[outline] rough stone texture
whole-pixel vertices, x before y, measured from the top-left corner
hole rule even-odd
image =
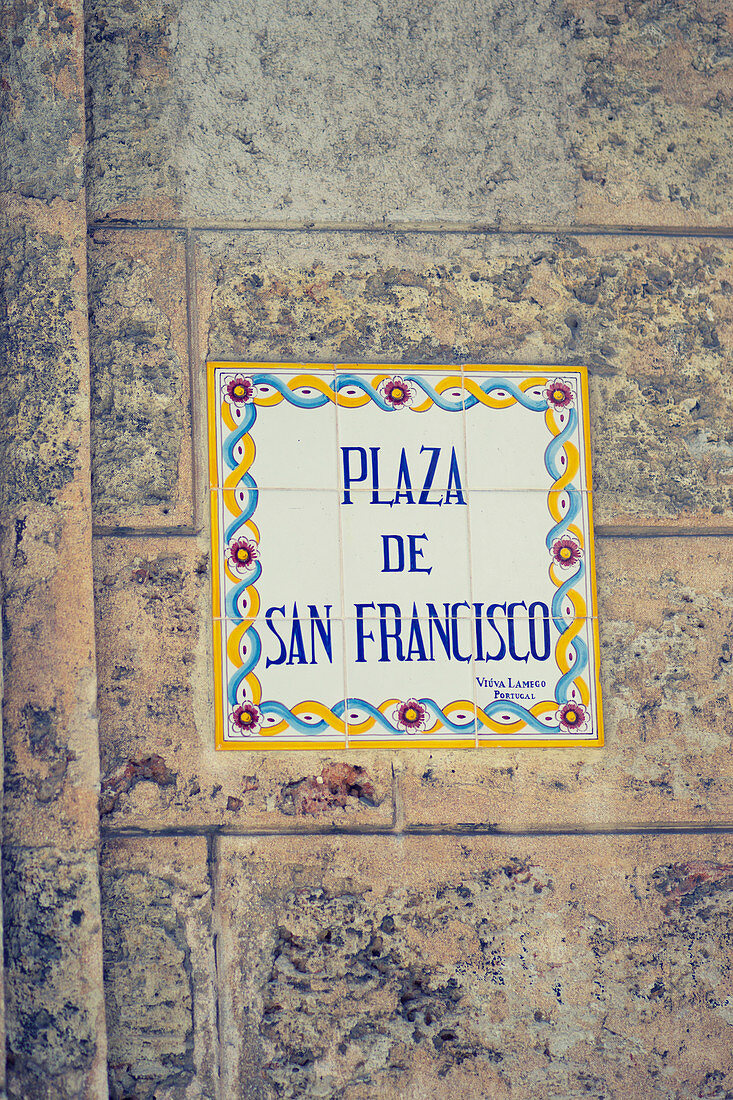
[[[212,924],[212,889],[208,874],[206,840],[202,838],[119,839],[105,844],[102,855],[105,987],[107,1004],[110,1100],[214,1100],[218,1095],[218,1055],[215,940]]]
[[[180,204],[180,169],[177,159],[182,119],[178,97],[186,86],[176,88],[175,78],[171,71],[171,56],[178,40],[178,0],[130,3],[125,0],[92,0],[85,9],[87,142],[86,187],[90,218],[108,212],[119,218],[165,218],[177,214]]]
[[[84,118],[83,72],[83,22],[73,4],[51,0],[4,0],[0,14],[0,65],[3,74],[0,86],[0,191],[12,191],[21,196],[49,201],[56,198],[73,201],[82,193],[82,172],[83,126],[80,137],[79,121]]]
[[[733,853],[724,840],[708,837],[640,838],[339,838],[222,839],[217,893],[221,925],[220,956],[224,982],[221,1010],[224,1094],[260,1099],[305,1097],[401,1100],[584,1098],[627,1100],[724,1098],[733,1087],[730,950]]]
[[[5,787],[3,815],[3,872],[9,1096],[25,1100],[99,1100],[106,1095],[106,1054],[97,860],[99,775],[91,561],[91,519],[85,198],[82,187],[84,132],[82,5],[5,0],[1,15],[0,250],[0,565],[3,628]]]
[[[607,746],[599,752],[325,753],[214,752],[207,538],[100,537],[95,550],[96,607],[92,599],[81,6],[8,0],[0,18],[0,187],[3,204],[0,300],[0,523],[5,678],[4,892],[10,1095],[18,1100],[211,1100],[233,1096],[467,1100],[594,1096],[606,1100],[724,1100],[732,1095],[730,950],[733,855],[725,836],[437,837],[430,830],[596,831],[731,823],[732,598],[728,538],[600,540],[599,583]],[[449,223],[480,225],[726,227],[732,200],[733,23],[724,0],[566,0],[317,5],[188,0],[89,0],[86,31],[89,213],[99,221]],[[213,356],[272,359],[590,363],[597,521],[606,533],[733,531],[733,413],[727,367],[733,341],[733,251],[722,238],[220,233],[200,236],[197,252],[199,347]],[[183,237],[175,230],[102,230],[92,236],[89,290],[94,354],[95,519],[101,527],[147,532],[195,527]],[[106,830],[206,831],[207,837],[109,838],[103,874],[109,1078],[107,1082],[97,857],[98,811]],[[313,837],[303,833],[404,830],[424,835]],[[95,700],[102,725],[103,775],[99,788]],[[201,402],[201,363],[194,362],[194,400]],[[96,691],[93,611],[101,660]],[[216,832],[289,835],[222,839]]]
[[[606,743],[602,750],[486,751],[459,753],[401,754],[400,790],[406,828],[443,826],[516,830],[632,826],[653,822],[665,825],[713,822],[733,824],[733,590],[727,539],[601,540],[597,543],[602,685]]]
[[[661,825],[733,821],[731,730],[733,726],[733,592],[727,540],[599,540],[598,550],[602,679],[607,746],[601,750],[503,750],[313,754],[214,752],[213,743],[206,552],[193,540],[98,540],[95,551],[103,821],[106,828],[133,827],[170,828],[208,824],[234,831],[392,826],[391,770],[397,769],[405,826],[525,829]],[[328,769],[336,762],[364,767],[366,775],[349,780]]]
[[[160,539],[105,538],[95,540],[95,562],[100,733],[102,764],[101,819],[106,830],[131,827],[167,829],[218,826],[234,832],[391,827],[394,818],[391,759],[387,753],[350,753],[216,752],[214,746],[208,546],[204,540],[176,538]]]
[[[193,526],[190,394],[188,364],[185,239],[182,233],[97,230],[91,237],[89,251],[89,293],[92,388],[92,490],[95,522],[101,525],[140,528]]]
[[[725,240],[606,237],[533,237],[341,234],[298,235],[245,233],[201,235],[197,263],[201,347],[210,357],[308,361],[587,363],[591,372],[591,414],[596,525],[729,528],[733,519],[733,409],[727,361],[733,346],[733,251]]]
[[[182,153],[185,213],[210,217],[365,220],[429,218],[561,222],[572,218],[574,173],[565,151],[563,132],[581,81],[580,65],[566,50],[554,0],[515,3],[430,0],[417,6],[409,0],[398,0],[387,7],[355,1],[311,6],[279,0],[244,8],[235,0],[219,4],[214,18],[202,19],[201,0],[188,0],[182,4],[177,69],[191,75]]]
[[[0,443],[3,452],[2,503],[6,511],[24,502],[42,505],[54,504],[82,469],[83,459],[78,452],[88,430],[88,404],[80,377],[88,369],[86,337],[86,290],[83,279],[84,267],[85,228],[68,209],[57,219],[43,207],[37,219],[27,218],[28,208],[8,198],[1,245],[0,290],[0,338],[4,350],[0,399]]]
[[[92,609],[78,598],[84,582],[84,560],[77,542],[63,520],[53,509],[35,509],[17,513],[14,527],[3,529],[0,550],[4,584],[4,655],[6,691],[4,717],[5,757],[5,839],[24,844],[94,845],[98,834],[96,804],[99,776],[96,749],[96,685],[93,662],[93,640],[85,637],[86,617]],[[90,731],[95,736],[90,747]]]
[[[488,224],[726,225],[733,189],[730,147],[733,49],[728,5],[722,0],[609,0],[601,6],[560,0],[460,4],[453,0],[414,3],[297,5],[284,0],[247,6],[228,0],[212,7],[197,0],[159,0],[152,4],[92,0],[87,26],[89,131],[88,186],[92,217],[372,222],[420,220]]]
[[[733,26],[729,5],[722,0],[639,0],[631,4],[618,0],[592,5],[580,0],[568,0],[563,19],[584,72],[581,100],[566,133],[570,158],[579,172],[577,218],[582,224],[699,226],[726,224],[729,220],[733,170],[729,150],[733,133]]]
[[[82,598],[86,587],[91,595],[91,518],[89,514],[88,369],[85,321],[83,236],[72,213],[56,224],[53,234],[45,223],[57,220],[41,211],[35,224],[22,217],[25,207],[7,205],[14,220],[4,239],[1,332],[3,369],[0,444],[3,518],[0,530],[0,562],[4,584],[5,752],[5,839],[25,844],[80,840],[85,849],[96,842],[97,824],[94,809],[98,771],[96,744],[93,608]]]
[[[3,952],[1,956],[3,962],[0,966],[0,1049],[6,1049],[5,1000],[3,923],[2,925],[2,890],[0,887],[0,942],[3,946]],[[5,1098],[6,1072],[5,1059],[0,1059],[0,1097]],[[4,751],[2,737],[2,712],[0,707],[0,763],[1,767],[0,776],[4,771]],[[0,697],[2,697],[3,687],[2,654],[3,647],[2,633],[0,629]],[[2,785],[0,781],[0,812],[2,809]],[[2,861],[0,852],[0,885],[1,887]],[[2,837],[2,820],[0,815],[0,842]]]
[[[580,89],[580,65],[562,57],[564,40],[554,2],[465,6],[446,0],[415,6],[404,0],[387,10],[354,2],[307,7],[280,2],[244,7],[232,0],[209,7],[196,0],[142,7],[113,0],[94,0],[88,31],[88,83],[93,133],[89,156],[89,208],[94,217],[156,217],[173,211],[192,217],[381,220],[386,217],[513,218],[568,219],[573,208],[573,170],[564,153],[565,98]]]
[[[101,933],[96,885],[97,797],[99,779],[91,567],[88,360],[85,319],[84,233],[74,210],[47,207],[5,198],[0,323],[3,413],[0,417],[0,480],[1,484],[0,567],[3,588],[5,797],[4,802],[4,915],[6,926],[7,1039],[12,1069],[9,1082],[10,1097],[95,1098],[103,1096],[106,1051],[101,966]],[[49,894],[49,913],[37,911],[39,884],[66,880],[71,875],[86,894],[87,920],[63,933],[44,929],[63,914],[53,909],[61,900]],[[36,945],[48,948],[53,967],[47,968],[40,952],[37,967],[32,958]]]
[[[11,844],[3,849],[3,898],[5,922],[5,980],[7,1004],[8,1095],[19,1100],[78,1100],[82,1097],[104,1096],[104,1009],[101,980],[101,933],[97,853],[68,852],[56,847],[27,848]]]

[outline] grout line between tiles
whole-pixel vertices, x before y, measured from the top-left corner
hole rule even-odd
[[[469,497],[466,508],[467,547],[469,575],[469,588],[471,604],[471,609],[475,608],[476,601],[474,579],[474,570],[472,530],[471,525],[470,484],[468,476],[469,459],[468,448],[468,434],[467,419],[464,395],[462,412],[463,446],[464,460],[466,464],[465,473],[467,487],[466,492]],[[479,736],[477,674],[475,648],[472,644],[472,698],[474,717],[475,749],[480,747]],[[466,390],[466,373],[464,364],[461,364],[461,389],[465,396]]]
[[[350,749],[348,710],[349,687],[348,682],[348,668],[346,647],[345,614],[346,610],[345,599],[345,574],[343,510],[340,503],[341,493],[341,480],[339,458],[340,453],[341,423],[338,401],[334,401],[334,406],[336,445],[336,452],[334,458],[336,468],[337,506],[339,541],[339,584],[342,624],[342,690],[344,705],[344,722],[345,748]],[[332,371],[332,385],[335,390],[336,376],[335,364],[330,364]]]

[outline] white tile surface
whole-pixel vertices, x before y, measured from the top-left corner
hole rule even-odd
[[[549,489],[555,478],[545,465],[546,450],[555,438],[546,421],[547,401],[544,381],[525,390],[526,399],[541,408],[528,408],[512,398],[510,388],[497,388],[504,379],[518,388],[527,375],[505,371],[495,373],[467,372],[463,381],[488,391],[491,398],[500,402],[513,401],[506,408],[492,408],[480,403],[474,404],[466,410],[467,481],[471,489]],[[567,437],[566,444],[577,452],[579,467],[572,484],[581,489],[588,488],[582,427],[582,393],[579,374],[570,370],[555,371],[538,368],[537,377],[551,382],[559,377],[572,391],[574,401],[568,410],[559,409],[554,412],[555,428],[561,431],[568,426],[572,417],[574,425]],[[558,476],[564,473],[570,459],[569,452],[558,449],[556,472]]]
[[[229,375],[244,374],[253,381],[255,401],[266,401],[283,390],[297,401],[317,402],[324,388],[340,395],[338,401],[303,410],[288,400],[257,406],[252,432],[255,460],[237,489],[212,489],[221,584],[214,627],[223,638],[225,711],[227,686],[257,645],[261,650],[255,671],[263,687],[263,730],[282,720],[283,707],[292,720],[276,739],[311,743],[316,726],[318,741],[343,744],[345,733],[323,725],[323,711],[346,717],[351,742],[421,743],[450,738],[463,745],[481,738],[525,739],[543,734],[517,722],[523,707],[531,708],[551,739],[568,738],[567,729],[552,734],[564,696],[558,662],[587,663],[574,703],[590,691],[590,708],[595,707],[595,662],[588,492],[580,492],[578,516],[564,523],[574,504],[569,491],[559,496],[560,520],[551,511],[547,494],[566,462],[579,461],[572,485],[586,486],[582,429],[576,425],[549,461],[546,383],[558,377],[572,389],[571,413],[555,408],[550,418],[558,432],[581,410],[580,375],[571,371],[469,371],[447,367],[268,367],[246,363],[220,371],[219,393]],[[415,698],[426,711],[415,728],[394,729],[400,704]],[[250,563],[235,570],[231,560],[233,542],[244,539],[255,549]],[[403,407],[390,407],[383,384],[391,378],[410,390]],[[559,561],[557,539],[570,534],[581,551],[579,561]],[[241,636],[239,656],[227,652],[227,638],[251,615],[255,626]],[[227,476],[221,449],[230,430],[217,418],[218,483]],[[581,620],[577,642],[566,646],[560,635],[578,616]],[[455,728],[435,726],[441,709]],[[252,414],[252,405],[234,412],[241,423]],[[243,680],[237,691],[240,705],[249,691]],[[570,590],[558,597],[558,590],[571,578]],[[453,412],[440,409],[435,401],[454,405]],[[314,713],[300,713],[310,701]]]
[[[387,380],[399,376],[411,388],[410,404],[385,409],[373,399],[356,407],[338,406],[339,464],[340,483],[346,490],[351,486],[373,489],[376,479],[383,492],[405,487],[404,473],[400,478],[400,465],[409,472],[413,493],[419,496],[423,490],[433,500],[449,486],[456,489],[455,470],[462,486],[465,480],[465,435],[462,388],[458,385],[446,391],[441,397],[458,405],[458,411],[444,411],[433,403],[424,411],[415,411],[422,405],[429,403],[428,394],[416,380],[419,376],[431,385],[446,377],[460,377],[460,372],[446,368],[436,372],[416,366],[393,371],[378,368],[337,372],[337,387],[342,400],[376,391],[384,405],[383,389]],[[436,466],[428,481],[428,475],[432,461]],[[379,448],[375,458],[372,448]],[[344,382],[352,377],[355,383]]]
[[[345,690],[343,624],[339,619],[323,625],[326,639],[307,616],[297,620],[287,620],[275,613],[269,620],[258,619],[243,633],[239,624],[228,621],[213,624],[222,631],[225,646],[225,682],[224,686],[225,734],[242,737],[233,730],[229,716],[233,709],[228,700],[226,687],[239,673],[244,662],[259,650],[259,657],[252,671],[261,684],[261,698],[258,705],[262,715],[261,727],[266,730],[282,721],[282,708],[297,709],[296,719],[306,726],[305,732],[289,721],[287,728],[276,735],[279,739],[310,738],[307,727],[316,727],[323,720],[319,710],[307,704],[317,703],[342,715]],[[252,687],[243,678],[236,693],[236,703],[252,701]],[[317,732],[318,740],[344,742],[344,735],[332,727]],[[232,634],[242,635],[237,645],[231,642]]]
[[[545,661],[535,659],[530,652],[528,621],[516,621],[513,646],[510,637],[507,618],[496,616],[493,627],[483,631],[484,653],[494,656],[504,653],[502,660],[476,660],[477,703],[483,712],[501,724],[507,737],[525,738],[538,735],[528,728],[511,729],[518,716],[506,702],[531,710],[539,703],[550,703],[536,718],[554,739],[565,739],[574,735],[568,729],[558,728],[558,714],[562,708],[562,701],[557,701],[562,674],[554,658],[561,635],[554,623],[550,623],[551,657]],[[590,717],[578,736],[593,737],[597,735],[597,724],[593,719],[597,713],[596,690],[596,657],[593,640],[594,621],[583,619],[577,632],[562,648],[566,651],[570,668],[577,667],[585,685],[584,689],[575,678],[568,690],[568,701],[580,703],[583,689],[591,696],[586,707]],[[478,719],[479,738],[497,737],[497,731],[487,727],[479,710]],[[541,623],[536,619],[536,651],[543,654]],[[512,649],[518,656],[529,655],[526,661],[514,660],[509,653]],[[549,732],[555,726],[555,733]]]
[[[306,614],[308,605],[330,606],[332,617],[340,618],[342,613],[341,566],[338,493],[334,490],[274,490],[240,491],[218,490],[221,543],[230,549],[236,539],[244,537],[256,543],[258,551],[256,588],[262,614],[270,607],[284,606],[286,615]],[[254,576],[254,570],[242,570],[234,581],[231,567],[225,571],[225,596],[239,589]],[[250,523],[257,529],[257,535],[237,517],[237,512],[255,503]],[[219,613],[231,616],[236,612],[230,598],[229,606]],[[248,607],[239,600],[237,604],[239,614],[247,614]],[[228,529],[231,534],[228,540],[225,535]]]
[[[424,610],[425,601],[438,599],[452,601],[470,600],[470,580],[468,546],[468,504],[387,506],[374,504],[370,492],[353,491],[350,504],[340,503],[344,569],[344,606],[346,615],[355,615],[354,606],[357,602],[390,601],[404,605],[409,615],[414,601]]]
[[[347,665],[346,678],[350,744],[360,733],[358,727],[369,714],[359,701],[366,701],[379,709],[387,700],[396,700],[384,712],[390,724],[395,725],[394,711],[399,704],[413,698],[422,702],[428,713],[427,729],[404,730],[405,739],[411,742],[422,737],[460,736],[474,742],[475,722],[473,717],[474,679],[471,638],[472,626],[469,620],[458,618],[454,622],[400,619],[387,611],[381,619],[345,620]],[[448,708],[453,722],[461,728],[461,732],[451,731],[445,727],[429,732],[439,715],[437,708]],[[395,733],[379,725],[363,733],[363,739],[393,738]]]
[[[547,493],[539,491],[473,491],[468,493],[473,601],[485,603],[524,603],[527,607],[535,601],[542,601],[550,608],[558,587],[552,579],[553,552],[547,545],[547,536],[557,523],[549,511]],[[577,540],[581,549],[582,575],[575,586],[582,593],[585,613],[593,613],[586,510],[586,494],[581,494],[581,509],[572,524],[581,532],[582,538]],[[561,583],[578,572],[578,565],[569,568],[555,565],[554,574]],[[561,514],[568,514],[571,499],[564,493],[559,502]],[[520,607],[514,612],[518,615],[526,612]]]
[[[255,445],[255,457],[248,472],[259,488],[306,489],[333,489],[337,487],[336,411],[334,402],[330,399],[318,407],[300,408],[285,398],[275,405],[266,405],[261,402],[279,393],[272,377],[278,378],[282,389],[304,401],[313,402],[322,400],[317,387],[306,381],[310,375],[328,387],[333,387],[333,374],[330,370],[305,368],[299,372],[267,371],[264,367],[244,375],[254,384],[256,418],[250,432]],[[239,424],[252,404],[237,407],[231,406],[233,419]],[[219,419],[219,446],[223,449],[231,430]],[[224,370],[219,373],[220,388],[225,387],[228,378],[245,372]],[[223,485],[229,473],[226,463],[220,460],[218,482]]]

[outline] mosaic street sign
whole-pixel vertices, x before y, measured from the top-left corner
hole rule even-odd
[[[216,745],[223,749],[601,745],[602,739],[592,521],[587,382],[585,368],[391,365],[315,365],[209,362],[209,460],[212,532]]]

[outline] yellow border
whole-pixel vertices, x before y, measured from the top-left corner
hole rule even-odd
[[[348,741],[323,737],[311,742],[302,738],[288,741],[264,738],[251,742],[228,741],[224,739],[224,720],[222,691],[223,663],[220,623],[221,584],[218,531],[218,485],[217,468],[219,449],[217,445],[216,369],[299,372],[345,369],[354,371],[403,372],[408,369],[444,372],[457,364],[440,364],[326,363],[310,364],[251,361],[207,361],[208,428],[208,461],[211,525],[210,537],[212,566],[212,583],[215,743],[217,750],[257,751],[330,751],[346,749]],[[574,373],[579,375],[583,408],[582,430],[584,447],[588,528],[588,544],[586,548],[592,614],[584,617],[590,623],[595,664],[594,668],[597,738],[591,739],[583,737],[547,740],[536,738],[507,739],[496,735],[478,733],[477,737],[421,738],[408,735],[401,739],[393,738],[362,740],[356,735],[348,748],[377,749],[400,749],[473,748],[478,743],[480,747],[515,748],[601,748],[604,744],[604,728],[601,696],[597,590],[592,501],[592,477],[589,408],[588,368],[584,366],[513,364],[463,364],[460,368],[461,376],[474,371],[488,374],[509,371],[535,370],[544,373]]]

